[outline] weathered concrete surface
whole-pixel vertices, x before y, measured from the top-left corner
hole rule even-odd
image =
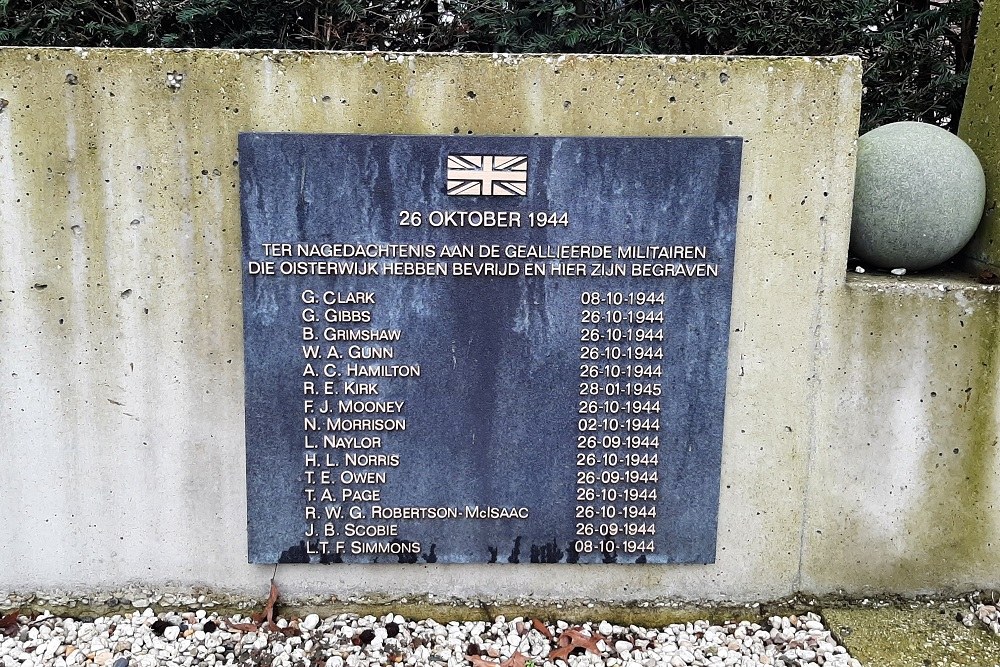
[[[0,590],[75,588],[108,590],[133,582],[165,587],[208,586],[256,595],[264,587],[272,568],[246,565],[245,500],[236,133],[243,130],[668,135],[739,135],[745,138],[717,564],[709,566],[475,566],[281,567],[278,579],[288,597],[318,592],[458,595],[470,598],[655,598],[770,599],[796,591],[865,593],[997,587],[1000,583],[996,379],[998,291],[956,279],[845,278],[860,81],[859,63],[852,59],[783,59],[433,56],[367,57],[361,54],[101,51],[7,49],[0,55],[0,183],[0,430],[0,508]]]
[[[0,115],[0,333],[6,345],[0,360],[0,427],[2,431],[0,589],[70,588],[105,589],[131,582],[257,592],[272,568],[246,565],[237,131],[261,131],[609,135],[741,135],[745,139],[717,564],[709,566],[281,567],[284,592],[424,592],[509,598],[529,591],[540,597],[590,596],[609,600],[653,597],[770,598],[797,590],[807,466],[817,399],[816,333],[830,317],[816,295],[842,287],[847,247],[860,91],[860,63],[854,58],[819,59],[429,56],[340,54],[6,49],[0,52],[0,96],[10,102]]]
[[[996,587],[1000,563],[1000,449],[998,442],[997,367],[1000,291],[956,276],[910,278],[851,276],[845,288],[827,294],[825,310],[836,314],[818,337],[822,347],[815,447],[806,498],[808,517],[804,527],[803,590],[855,594],[960,591]]]
[[[975,53],[960,121],[959,135],[977,154],[984,168],[987,186],[985,211],[979,231],[962,253],[974,267],[1000,267],[1000,164],[1000,1],[986,0],[980,16]]]

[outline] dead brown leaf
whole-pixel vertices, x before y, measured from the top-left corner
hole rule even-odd
[[[984,268],[977,276],[977,281],[982,284],[987,284],[991,285],[1000,283],[1000,277],[994,272]]]
[[[560,659],[568,663],[568,657],[575,647],[568,644],[562,647],[554,649],[548,653],[548,659],[553,662]]]
[[[274,605],[278,597],[278,589],[272,577],[270,590],[268,598],[264,608],[263,612],[268,622],[273,625],[273,617]]]
[[[226,625],[229,629],[237,630],[243,632],[256,632],[258,629],[257,625],[249,623],[237,623],[227,622]]]
[[[536,618],[532,620],[532,626],[540,633],[548,639],[551,640],[553,639],[553,635],[545,623],[540,620]]]
[[[20,627],[18,622],[19,610],[15,610],[0,618],[0,636],[13,636],[18,633]]]
[[[251,620],[255,631],[264,626],[265,622],[268,630],[276,632],[280,630],[274,622],[274,606],[278,596],[278,589],[272,577],[268,598],[262,610],[251,615]],[[236,624],[246,626],[251,624]],[[237,627],[231,624],[230,627]]]
[[[478,656],[471,655],[467,655],[466,658],[472,663],[473,667],[498,667],[498,663],[492,661],[486,660]]]
[[[596,645],[605,638],[596,631],[589,636],[582,633],[580,627],[568,629],[561,634],[559,638],[559,642],[560,646],[568,645],[574,647],[579,647],[601,656],[601,651]]]
[[[515,652],[508,660],[504,661],[500,665],[500,667],[526,667],[526,657],[518,651]]]

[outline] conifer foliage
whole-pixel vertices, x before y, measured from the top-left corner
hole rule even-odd
[[[40,0],[0,0],[0,45],[376,50],[384,51],[545,52],[632,54],[820,55],[855,54],[865,59],[862,130],[897,120],[922,120],[956,130],[973,49],[980,0]]]

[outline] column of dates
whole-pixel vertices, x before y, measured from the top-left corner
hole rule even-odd
[[[658,467],[663,459],[660,452],[662,384],[665,294],[657,291],[589,291],[581,294],[580,327],[580,366],[576,452],[575,552],[627,558],[653,554],[656,550],[655,520],[657,511]]]

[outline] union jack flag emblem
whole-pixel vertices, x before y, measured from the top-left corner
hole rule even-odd
[[[527,156],[459,155],[448,155],[447,195],[460,195],[525,196],[527,181]]]

